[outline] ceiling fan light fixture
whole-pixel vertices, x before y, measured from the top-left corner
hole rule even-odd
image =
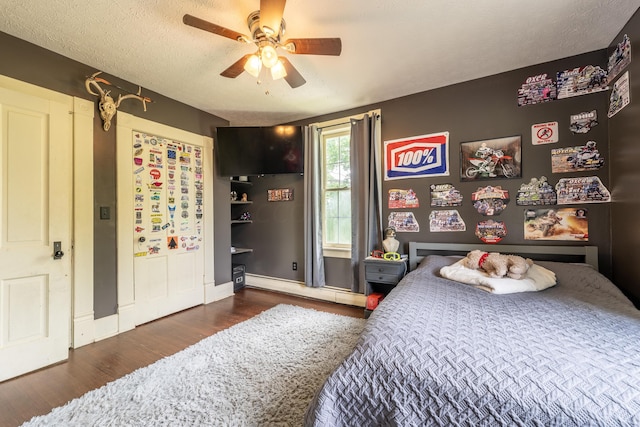
[[[255,54],[249,57],[244,66],[244,70],[254,77],[258,78],[262,67],[262,63],[260,57]]]
[[[283,78],[287,76],[287,74],[286,70],[281,61],[277,61],[275,65],[271,67],[271,72],[272,78],[273,80],[277,80]]]
[[[272,45],[264,45],[260,50],[262,62],[265,67],[270,68],[274,66],[278,61],[278,57],[277,53],[275,49]]]

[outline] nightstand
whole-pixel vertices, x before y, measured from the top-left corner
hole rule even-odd
[[[365,296],[375,292],[386,295],[395,287],[408,271],[408,259],[405,258],[397,261],[389,261],[380,258],[368,257],[364,260],[366,285],[365,292]],[[368,318],[372,311],[365,308],[365,318]]]

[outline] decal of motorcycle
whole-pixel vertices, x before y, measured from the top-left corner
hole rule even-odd
[[[604,163],[604,159],[599,152],[595,141],[589,141],[583,146],[568,147],[553,149],[551,151],[551,155],[552,173],[558,173],[596,170],[601,168]]]

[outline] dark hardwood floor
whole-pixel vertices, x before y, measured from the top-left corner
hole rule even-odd
[[[135,370],[179,351],[219,331],[250,318],[278,304],[288,304],[355,317],[363,317],[363,308],[313,300],[258,289],[244,288],[231,297],[206,305],[198,306],[140,326],[131,331],[70,351],[68,361],[10,380],[0,383],[0,427],[17,426],[37,415],[47,414],[52,409]]]

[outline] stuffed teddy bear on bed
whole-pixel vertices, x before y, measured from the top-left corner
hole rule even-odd
[[[468,268],[476,270],[479,269],[485,271],[489,276],[499,278],[507,276],[514,279],[522,279],[525,275],[529,268],[533,263],[532,259],[525,258],[515,255],[508,255],[495,252],[490,253],[479,250],[472,250],[463,260],[463,265]]]

